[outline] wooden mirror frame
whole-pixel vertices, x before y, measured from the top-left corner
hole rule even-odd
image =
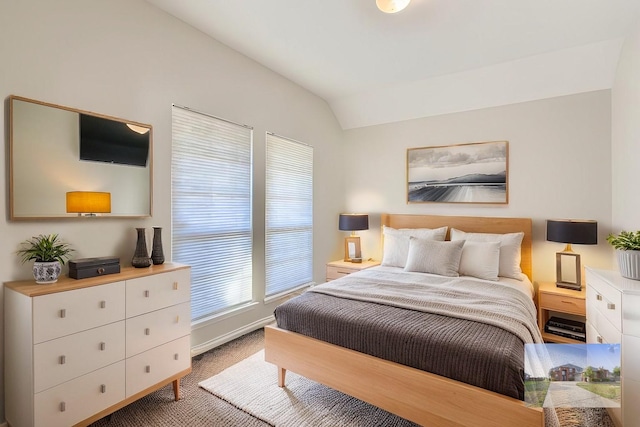
[[[66,213],[65,194],[72,191],[100,191],[112,193],[112,213],[91,216],[91,218],[146,218],[152,216],[153,174],[153,130],[151,125],[22,97],[11,94],[8,99],[9,139],[9,189],[9,219],[13,221],[86,218],[76,213]],[[149,147],[146,167],[79,160],[79,133],[72,124],[75,119],[64,112],[96,117],[149,129]],[[44,120],[33,120],[34,126],[19,126],[26,117],[16,117],[22,109],[32,108]],[[58,150],[47,138],[53,134],[52,140],[61,142],[63,147]],[[48,193],[41,204],[33,203],[34,198],[40,198],[44,192]],[[25,137],[28,133],[37,137]],[[136,181],[139,185],[129,185]]]

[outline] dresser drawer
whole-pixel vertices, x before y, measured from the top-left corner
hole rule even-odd
[[[624,367],[622,374],[624,381],[631,380],[640,381],[640,365],[638,362],[638,355],[640,355],[640,338],[626,335],[624,335],[622,345],[624,347],[624,351],[622,355],[622,367]]]
[[[570,313],[585,316],[585,303],[584,299],[578,298],[574,298],[569,296],[552,294],[550,293],[541,293],[539,301],[540,306],[547,310],[557,311],[565,313]]]
[[[190,269],[182,269],[167,273],[154,275],[128,280],[126,283],[126,316],[131,317],[170,306],[179,303],[190,301]]]
[[[587,286],[587,298],[589,309],[588,317],[593,315],[593,311],[598,311],[605,317],[620,331],[622,330],[622,325],[621,294],[605,283],[597,283],[597,281],[592,279],[593,281],[589,282]]]
[[[109,284],[91,287],[70,291],[54,293],[33,298],[33,340],[35,344],[81,331],[112,323],[124,319],[125,311],[125,282],[121,281]]]
[[[594,329],[593,339],[589,343],[601,343],[617,344],[621,343],[622,335],[620,331],[604,316],[600,312],[596,311],[593,315],[587,318],[587,323],[591,325]]]
[[[171,376],[190,368],[191,364],[190,349],[190,337],[186,336],[179,339],[154,348],[148,351],[135,356],[126,360],[126,370],[127,374],[126,383],[126,395],[129,397],[146,389],[162,381]]]
[[[125,362],[121,361],[39,393],[35,394],[35,427],[67,427],[75,424],[117,403],[125,398]]]
[[[57,339],[38,344],[34,348],[34,388],[36,393],[116,362],[125,358],[125,342],[124,338],[125,322],[121,321],[114,323]]]
[[[189,334],[191,326],[190,309],[190,302],[186,302],[178,305],[169,307],[139,316],[127,319],[126,324],[126,356],[129,357],[170,341],[171,341]]]

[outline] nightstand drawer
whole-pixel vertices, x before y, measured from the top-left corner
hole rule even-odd
[[[574,298],[569,296],[546,293],[541,293],[539,301],[540,306],[547,310],[557,311],[565,313],[570,313],[580,315],[585,315],[585,301],[581,298]]]
[[[358,270],[350,269],[345,267],[327,266],[326,271],[326,279],[328,280],[332,280],[340,278],[357,271]]]

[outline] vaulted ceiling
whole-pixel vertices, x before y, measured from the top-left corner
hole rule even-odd
[[[413,0],[404,11],[392,15],[379,12],[373,0],[146,0],[158,7],[325,99],[345,129],[603,89],[612,88],[617,61],[625,36],[640,17],[640,0]]]

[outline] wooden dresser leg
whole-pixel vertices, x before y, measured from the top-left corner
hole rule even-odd
[[[174,397],[175,401],[178,401],[180,398],[180,379],[177,379],[173,381],[173,387]]]
[[[285,385],[285,383],[286,369],[278,367],[278,386],[280,387],[284,387]]]

